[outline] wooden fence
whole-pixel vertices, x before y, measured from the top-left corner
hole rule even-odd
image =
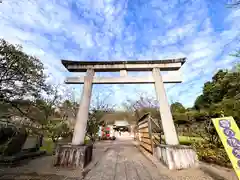
[[[138,121],[137,125],[135,129],[135,140],[137,140],[139,145],[139,148],[142,150],[147,151],[152,154],[153,154],[153,150],[155,146],[156,145],[160,144],[164,144],[164,142],[162,138],[162,132],[160,124],[157,120],[152,118],[150,115],[151,114],[145,114],[145,115],[141,117]]]

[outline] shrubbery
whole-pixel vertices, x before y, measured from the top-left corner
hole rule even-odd
[[[210,163],[216,164],[227,167],[231,167],[231,164],[226,152],[224,148],[217,148],[215,145],[207,143],[208,142],[201,142],[195,141],[192,145],[194,149],[197,153],[199,160],[202,161]]]

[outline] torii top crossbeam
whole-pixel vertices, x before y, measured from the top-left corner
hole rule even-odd
[[[62,60],[62,63],[68,71],[73,72],[86,72],[88,68],[89,69],[93,69],[95,73],[96,72],[114,72],[122,70],[133,71],[150,71],[154,68],[160,68],[161,71],[172,71],[180,69],[181,67],[185,62],[186,58],[181,58],[177,59],[157,60],[153,60],[125,61],[78,61]]]

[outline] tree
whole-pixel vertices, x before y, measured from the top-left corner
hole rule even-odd
[[[149,113],[150,113],[153,118],[160,120],[160,114],[158,108],[159,108],[159,104],[157,100],[155,98],[151,97],[146,97],[142,94],[141,93],[139,99],[135,100],[126,100],[128,101],[124,104],[123,105],[125,108],[128,113],[129,111],[129,114],[134,114],[135,119],[134,120],[135,122],[143,116],[144,114]]]
[[[233,67],[233,71],[236,72],[240,72],[240,64],[237,64]],[[240,56],[240,50],[239,52],[239,58]]]
[[[45,82],[46,77],[43,72],[44,68],[42,63],[36,58],[32,56],[27,55],[22,51],[22,47],[18,45],[14,45],[10,44],[4,40],[0,38],[0,101],[7,103],[14,104],[14,100],[19,99],[34,98],[39,97],[40,93],[44,90],[49,89]]]
[[[212,81],[211,82],[207,82],[204,84],[203,93],[203,97],[204,99],[207,103],[207,107],[214,103],[220,102],[226,94],[228,89],[229,81],[226,81],[226,77],[229,72],[226,70],[220,70],[212,77]]]
[[[24,115],[25,115],[26,118],[30,120],[34,123],[38,125],[40,130],[45,130],[48,123],[54,119],[55,119],[57,112],[57,110],[62,98],[59,91],[59,85],[55,86],[52,85],[50,90],[49,88],[49,94],[44,95],[46,96],[41,96],[32,101],[27,100],[23,107],[23,105],[19,106],[21,110],[19,116]]]
[[[238,125],[240,125],[240,103],[239,99],[225,99],[219,103],[213,105],[210,110],[211,116],[212,117],[230,116],[232,116],[234,118]]]
[[[206,82],[204,86],[202,94],[196,99],[194,107],[197,111],[194,112],[193,116],[199,128],[196,133],[202,137],[208,142],[213,145],[217,147],[221,146],[220,140],[216,131],[212,123],[211,122],[211,118],[215,118],[225,116],[233,116],[239,126],[240,124],[240,78],[239,63],[231,70],[220,70],[212,77],[212,81]]]
[[[238,58],[240,58],[240,50],[237,50],[236,53],[230,55]]]
[[[0,119],[9,119],[11,116],[11,106],[10,105],[3,102],[0,102]]]
[[[94,93],[93,94],[90,110],[90,111],[93,110],[100,109],[106,111],[104,110],[108,111],[112,111],[116,105],[114,104],[110,104],[106,103],[109,98],[111,98],[111,96],[115,93],[111,90],[110,92],[109,89],[105,89],[105,88],[102,89],[98,88],[98,91]]]
[[[198,126],[199,130],[194,132],[196,133],[194,134],[196,134],[202,138],[211,146],[213,146],[213,148],[222,148],[223,146],[218,134],[210,118],[204,121],[200,124]]]
[[[203,95],[201,95],[197,97],[194,103],[194,109],[198,110],[206,108],[209,106],[209,102],[207,101]]]
[[[114,105],[112,105],[112,106],[106,103],[106,100],[111,96],[112,92],[107,93],[103,95],[98,91],[99,92],[94,94],[94,99],[93,104],[92,103],[90,109],[89,114],[89,118],[87,122],[86,136],[89,137],[92,142],[96,142],[95,141],[98,136],[99,126],[107,124],[102,119],[104,115],[110,112],[113,112]]]
[[[89,118],[87,122],[87,127],[86,134],[90,139],[92,142],[96,142],[94,141],[96,140],[98,136],[99,126],[104,125],[104,120],[103,122],[102,118],[106,113],[105,111],[97,110],[92,110],[90,114],[89,112]]]
[[[190,129],[189,128],[191,124],[193,119],[192,120],[191,112],[190,114],[181,103],[177,102],[173,103],[172,103],[170,107],[171,109],[172,114],[174,122],[175,126],[176,125],[178,132],[179,133],[185,133],[187,131],[189,132]]]
[[[50,137],[55,144],[57,144],[60,137],[62,137],[62,138],[70,136],[71,132],[72,132],[68,125],[65,121],[61,120],[62,121],[49,121],[47,125],[47,131],[48,137]]]
[[[172,106],[169,108],[171,108],[171,112],[174,113],[185,113],[186,111],[185,107],[180,103],[178,102],[176,102],[170,105]]]
[[[79,104],[76,102],[68,99],[66,100],[62,103],[61,104],[58,108],[59,110],[59,115],[61,119],[67,121],[67,122],[72,129],[74,129],[74,127],[78,111],[79,107]]]
[[[193,115],[194,118],[196,122],[200,122],[200,123],[205,121],[209,119],[210,118],[209,113],[208,111],[204,110],[199,110],[201,111],[196,111]]]
[[[42,63],[36,58],[28,55],[22,51],[22,47],[18,45],[13,45],[2,39],[0,39],[0,105],[1,111],[3,112],[2,115],[6,117],[7,113],[7,119],[11,119],[13,117],[18,115],[22,117],[26,117],[33,121],[37,120],[32,116],[29,116],[29,112],[33,109],[36,99],[40,98],[42,92],[50,93],[49,88],[45,81],[46,77],[43,72],[44,68]],[[3,108],[7,106],[9,108]]]
[[[12,111],[11,116],[16,118],[13,118],[12,117],[12,121],[15,119],[15,121],[14,122],[24,127],[28,130],[29,133],[38,134],[49,136],[47,133],[55,131],[57,129],[50,130],[49,128],[53,129],[51,128],[53,127],[49,125],[53,125],[60,120],[66,121],[59,115],[58,110],[59,105],[62,99],[62,98],[59,91],[59,86],[51,86],[51,93],[45,95],[37,98],[31,101],[29,100],[20,100],[16,102],[16,99],[15,102],[18,106],[16,111]]]
[[[204,84],[203,93],[196,100],[194,105],[197,110],[204,109],[208,109],[212,106],[217,103],[219,103],[225,99],[238,99],[240,95],[240,71],[236,68],[240,66],[238,64],[232,71],[226,70],[220,70],[213,76],[212,81],[207,82]]]
[[[231,3],[226,4],[229,6],[227,7],[234,8],[239,8],[240,6],[240,0],[233,0],[233,2]]]

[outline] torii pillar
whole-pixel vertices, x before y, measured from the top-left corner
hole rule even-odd
[[[85,137],[87,124],[88,117],[90,104],[91,100],[92,88],[93,79],[94,75],[94,70],[92,69],[88,69],[85,77],[84,78],[84,84],[82,93],[81,98],[81,100],[78,113],[77,112],[77,117],[72,140],[72,144],[75,145],[80,145],[84,144]]]
[[[161,120],[165,138],[166,144],[171,145],[178,145],[179,143],[179,142],[175,126],[174,125],[173,118],[171,113],[170,108],[165,90],[163,82],[161,73],[159,68],[154,68],[152,72],[153,73],[153,77],[155,81],[154,86],[155,84],[155,89],[158,102],[160,103],[159,109]]]
[[[84,77],[84,84],[79,109],[77,115],[74,131],[72,140],[71,144],[67,144],[57,146],[55,156],[54,166],[73,167],[79,167],[83,169],[87,165],[91,162],[92,158],[93,144],[84,144],[86,132],[87,123],[88,119],[90,103],[91,101],[92,87],[94,74],[94,70],[90,68],[86,70],[86,74]]]

